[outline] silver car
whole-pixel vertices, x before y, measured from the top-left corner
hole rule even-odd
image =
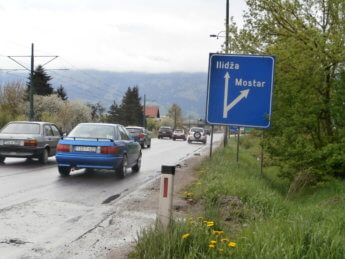
[[[38,158],[41,164],[46,164],[49,156],[55,156],[57,144],[61,137],[61,133],[54,124],[47,122],[18,121],[17,121],[10,122],[3,127],[0,132],[0,161],[2,164],[7,157],[32,158]]]
[[[188,143],[197,142],[201,142],[205,144],[207,143],[207,137],[205,132],[203,128],[198,127],[194,127],[190,129],[188,136]]]

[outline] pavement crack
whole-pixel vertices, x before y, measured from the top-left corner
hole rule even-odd
[[[11,239],[0,241],[0,243],[4,244],[19,245],[23,245],[28,243],[32,243],[30,242],[24,241],[19,239],[13,238],[15,239]]]
[[[117,195],[113,195],[109,197],[102,202],[102,204],[107,204],[116,199],[119,197],[120,197],[121,194],[115,194]]]

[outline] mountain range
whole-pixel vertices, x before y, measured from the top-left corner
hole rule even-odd
[[[92,103],[100,102],[107,109],[114,101],[120,105],[123,96],[129,87],[138,86],[141,97],[146,96],[146,105],[158,105],[160,108],[160,114],[164,115],[169,107],[174,103],[178,104],[182,109],[183,115],[195,119],[200,118],[204,118],[205,114],[207,85],[207,73],[163,73],[157,74],[133,72],[116,72],[93,70],[47,70],[46,72],[52,77],[51,84],[56,88],[62,85],[67,93],[68,99],[79,99],[85,102]],[[29,74],[21,73],[6,73],[2,72],[0,75],[0,85],[10,81],[19,80],[25,83]]]

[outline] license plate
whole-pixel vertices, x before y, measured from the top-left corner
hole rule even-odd
[[[19,145],[20,143],[20,141],[18,140],[4,140],[4,145]]]
[[[75,149],[75,151],[82,152],[96,152],[96,147],[92,146],[76,146]]]

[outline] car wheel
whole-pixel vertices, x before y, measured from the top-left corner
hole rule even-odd
[[[144,144],[140,144],[143,150],[145,148],[145,144],[143,143]]]
[[[69,176],[70,174],[71,169],[70,167],[66,167],[58,166],[59,174],[62,176]]]
[[[4,162],[6,158],[7,157],[2,157],[1,155],[0,159],[0,163],[4,163]]]
[[[48,150],[46,149],[45,148],[39,157],[39,162],[42,164],[46,164],[48,161]]]
[[[173,141],[176,141],[176,138],[173,138]]]
[[[149,143],[147,146],[147,148],[150,148],[151,146],[151,139]]]
[[[137,161],[137,162],[132,168],[132,172],[133,172],[135,173],[140,171],[141,165],[141,160],[142,156],[141,153]]]
[[[188,140],[189,145],[192,141],[188,139]]]
[[[127,157],[125,154],[121,163],[118,168],[117,167],[116,174],[119,176],[117,177],[124,178],[127,172]]]

